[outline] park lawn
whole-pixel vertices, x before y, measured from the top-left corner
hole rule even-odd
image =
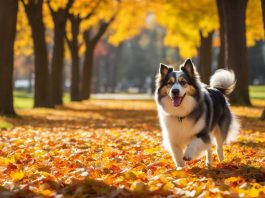
[[[225,146],[225,162],[219,163],[215,154],[212,167],[205,167],[205,157],[192,161],[182,170],[177,170],[170,156],[161,145],[161,134],[158,122],[156,109],[153,101],[131,101],[91,100],[78,103],[69,103],[56,109],[24,109],[18,110],[20,118],[4,118],[15,127],[0,130],[0,197],[8,196],[21,197],[101,197],[105,196],[112,197],[165,197],[171,195],[175,197],[192,197],[196,196],[207,197],[265,197],[265,122],[261,122],[258,118],[262,111],[263,101],[258,101],[257,106],[249,107],[232,107],[241,120],[242,126],[238,140],[232,144]]]
[[[29,109],[33,107],[33,95],[24,91],[15,91],[14,94],[14,103],[15,109]],[[261,101],[265,101],[265,86],[249,86],[249,90],[251,101],[255,103],[257,100]],[[64,98],[63,99],[64,103],[66,103],[70,102],[70,99],[69,94],[64,94]]]
[[[251,100],[252,99],[258,99],[265,100],[265,86],[249,86],[249,91]]]
[[[14,105],[15,109],[28,109],[33,108],[33,95],[30,93],[28,93],[24,91],[15,91],[14,94]],[[70,100],[69,94],[64,94],[64,98],[63,99],[64,103],[68,103]]]
[[[3,129],[8,129],[13,127],[12,123],[6,122],[8,121],[2,120],[0,117],[0,130]]]
[[[33,107],[33,95],[30,93],[28,93],[24,91],[15,91],[14,94],[14,103],[15,109],[29,109]]]

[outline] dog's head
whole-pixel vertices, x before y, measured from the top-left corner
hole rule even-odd
[[[180,67],[179,71],[174,71],[174,69],[164,64],[160,64],[159,72],[157,76],[157,82],[156,86],[157,92],[157,98],[160,103],[164,103],[164,106],[168,106],[165,110],[171,107],[175,109],[180,111],[184,110],[185,106],[192,105],[194,104],[194,100],[198,97],[199,91],[199,76],[197,72],[195,67],[192,62],[191,59],[187,59]],[[169,111],[172,112],[172,110]],[[186,109],[187,111],[187,106]]]

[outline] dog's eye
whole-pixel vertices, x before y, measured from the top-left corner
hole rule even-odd
[[[167,83],[168,86],[172,86],[174,83],[170,81],[168,82]]]
[[[179,81],[179,82],[182,86],[186,85],[187,82],[183,80]]]

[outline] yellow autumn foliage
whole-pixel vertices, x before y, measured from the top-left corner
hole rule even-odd
[[[216,31],[219,29],[219,25],[216,1],[210,0],[203,0],[198,3],[198,2],[190,0],[184,1],[179,0],[169,1],[166,0],[162,1],[158,1],[155,7],[154,12],[156,16],[156,21],[165,28],[167,33],[164,41],[165,45],[172,47],[177,47],[180,51],[180,55],[183,57],[191,57],[197,55],[197,50],[200,45],[200,39],[199,32],[200,30],[205,37],[210,31]],[[262,13],[260,0],[249,0],[247,8],[246,22],[246,26],[247,46],[253,46],[256,41],[264,39],[264,33],[262,19]],[[215,44],[219,44],[218,40]]]
[[[200,30],[205,37],[209,32],[217,30],[219,26],[218,21],[217,10],[216,6],[215,1],[209,0],[203,0],[199,3],[191,0],[184,1],[176,0],[174,1],[167,1],[163,2],[158,6],[154,10],[157,22],[165,28],[167,33],[164,40],[165,45],[172,47],[178,47],[180,50],[180,55],[183,57],[191,57],[197,55],[197,49],[200,45],[200,37],[199,32]]]
[[[33,48],[32,50],[33,44],[31,36],[31,31],[24,8],[21,2],[19,4],[19,7],[17,19],[17,33],[14,47],[16,55],[17,54],[22,54],[27,56],[32,54],[33,52]]]
[[[10,175],[12,179],[14,182],[19,181],[23,179],[25,175],[23,171],[19,170],[21,171],[12,172]]]
[[[247,7],[246,18],[246,27],[247,31],[246,32],[247,40],[247,44],[248,46],[252,46],[255,45],[256,41],[260,40],[264,40],[264,31],[265,31],[263,26],[262,15],[261,0],[249,0]]]
[[[210,0],[202,0],[198,2],[191,0],[182,1],[178,0],[171,1],[167,0],[153,0],[155,1],[140,0],[75,0],[69,12],[76,16],[84,17],[93,11],[93,15],[88,19],[82,21],[80,34],[78,38],[80,44],[83,43],[82,33],[90,27],[96,33],[102,21],[108,22],[113,15],[117,16],[110,26],[105,36],[111,44],[116,46],[121,42],[132,38],[141,32],[141,30],[151,25],[155,22],[165,28],[166,32],[164,40],[164,44],[168,46],[180,49],[180,55],[183,57],[191,57],[197,55],[197,50],[200,45],[200,37],[199,32],[201,31],[204,36],[213,31],[218,32],[219,27],[219,23],[217,11],[216,1]],[[264,33],[262,19],[262,13],[260,0],[249,0],[246,13],[247,43],[248,46],[253,46],[256,41],[264,39]],[[29,55],[33,53],[32,44],[31,33],[25,12],[20,2],[19,8],[17,28],[17,37],[15,45],[15,50],[17,54],[21,54]],[[46,2],[44,0],[43,12],[45,27],[47,28],[46,35],[46,39],[47,43],[52,43],[53,31],[54,26],[49,9]],[[51,0],[50,4],[54,11],[65,8],[69,0]],[[214,34],[214,47],[220,45],[218,34]],[[70,25],[68,22],[67,27],[67,35],[71,39]],[[85,47],[81,45],[80,52],[80,56],[85,51]]]

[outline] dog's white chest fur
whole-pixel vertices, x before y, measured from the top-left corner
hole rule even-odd
[[[163,135],[164,143],[167,149],[169,143],[172,144],[179,146],[182,150],[184,150],[194,137],[200,130],[202,130],[205,125],[204,116],[201,117],[200,120],[195,123],[191,120],[187,118],[184,118],[181,122],[177,117],[173,116],[170,116],[160,115],[162,129]]]
[[[183,150],[185,149],[188,144],[189,144],[196,134],[202,130],[205,125],[205,115],[202,115],[199,120],[195,123],[195,121],[186,117],[184,118],[180,121],[178,118],[186,115],[190,112],[191,112],[194,107],[194,105],[195,101],[191,100],[192,99],[187,98],[190,105],[186,105],[184,104],[185,109],[180,108],[182,107],[176,108],[172,107],[171,102],[166,98],[161,100],[162,105],[158,104],[158,109],[160,121],[160,124],[162,128],[163,136],[164,143],[166,148],[168,149],[169,144],[172,144],[178,146]]]

